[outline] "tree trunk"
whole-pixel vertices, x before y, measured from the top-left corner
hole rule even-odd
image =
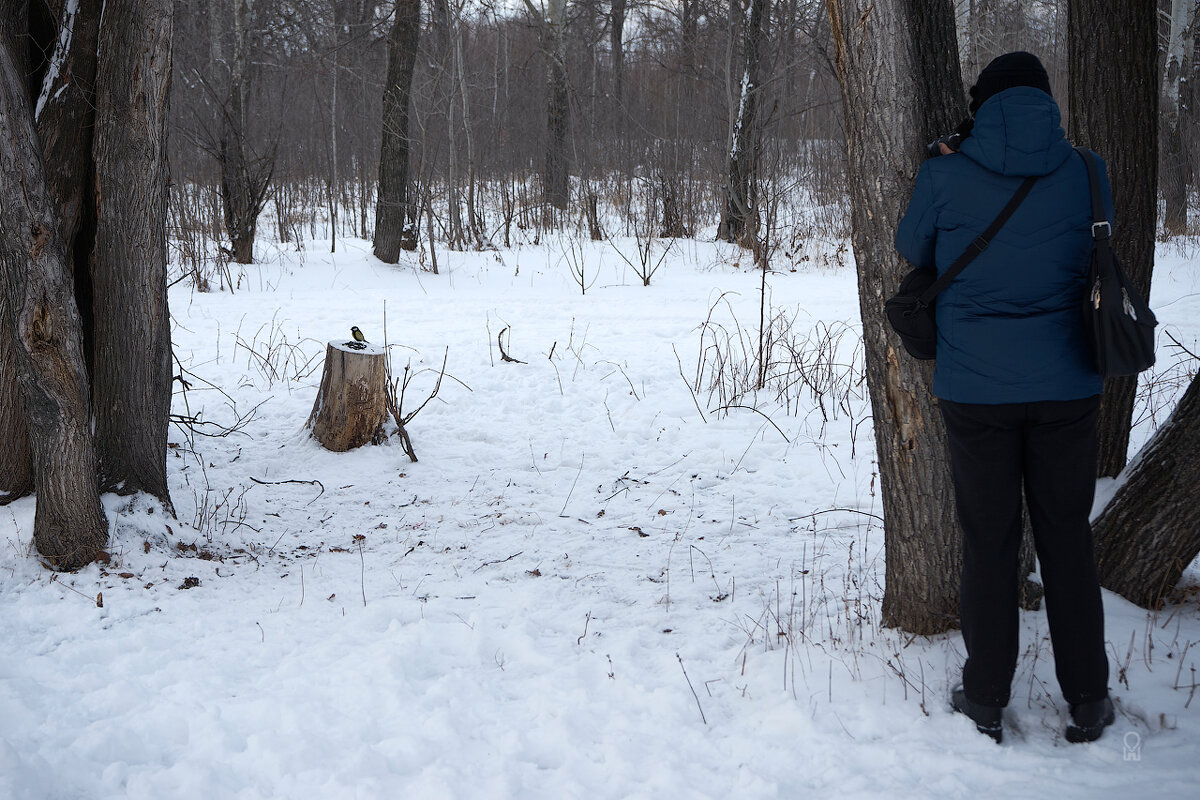
[[[979,32],[976,17],[975,0],[954,0],[955,12],[957,23],[958,42],[963,80],[966,84],[973,82],[981,68],[976,56]]]
[[[1200,375],[1193,378],[1178,406],[1122,474],[1120,488],[1093,524],[1097,559],[1102,585],[1143,607],[1156,608],[1173,589],[1184,571],[1200,552],[1200,505],[1194,499],[1200,476]]]
[[[620,118],[623,107],[624,54],[623,41],[623,32],[626,14],[627,0],[612,0],[611,9],[610,42],[613,77],[613,99],[616,112],[614,119]]]
[[[68,264],[82,263],[75,275],[77,304],[86,316],[90,311],[91,297],[87,263],[94,220],[94,206],[84,201],[91,189],[91,144],[95,102],[94,87],[96,39],[100,10],[93,5],[76,6],[61,1],[48,11],[55,13],[57,26],[47,28],[39,39],[32,30],[29,34],[42,61],[23,73],[41,77],[35,92],[35,120],[43,152],[48,189],[61,217],[60,229]],[[0,343],[0,440],[10,444],[0,462],[0,505],[32,491],[32,467],[23,402],[18,381],[16,352]],[[3,300],[0,296],[0,342],[10,342]],[[89,324],[83,324],[85,365],[90,357]],[[24,11],[5,24],[24,28]],[[74,240],[84,226],[86,244],[76,249]]]
[[[760,131],[757,118],[757,107],[764,39],[764,18],[769,16],[768,0],[730,0],[730,35],[734,36],[737,30],[741,31],[741,46],[736,68],[731,64],[731,76],[740,74],[737,92],[737,103],[730,116],[730,144],[724,214],[717,235],[726,241],[740,243],[743,247],[754,248],[757,236],[757,161]]]
[[[172,0],[107,0],[100,34],[95,151],[98,218],[92,265],[95,351],[92,392],[96,420],[95,431],[103,488],[124,493],[145,491],[171,507],[166,480],[166,444],[172,385],[170,330],[166,285],[167,253],[166,235],[167,173],[166,139],[167,95],[171,72]]]
[[[93,148],[96,100],[95,85],[100,9],[96,3],[73,4],[59,0],[58,25],[53,39],[43,45],[50,58],[43,76],[35,110],[35,121],[42,149],[49,191],[60,212],[60,233],[63,239],[67,260],[73,271],[75,295],[83,326],[83,354],[90,374],[93,362],[93,293],[90,270],[90,258],[96,230],[95,176],[93,165]]]
[[[330,230],[331,240],[331,253],[336,253],[336,246],[338,231],[338,221],[341,192],[339,173],[337,133],[338,129],[339,44],[341,28],[341,21],[338,4],[334,3],[333,12],[333,34],[330,112],[330,163],[331,175],[329,187]]]
[[[4,273],[0,272],[0,441],[8,443],[0,452],[0,506],[33,492],[33,474],[20,376],[17,344],[11,324],[4,281]],[[21,42],[27,33],[25,0],[20,0],[0,9],[0,48],[5,47],[7,42]],[[29,71],[25,58],[16,61],[17,75],[27,75]],[[0,232],[4,219],[0,216]]]
[[[71,263],[80,262],[85,268],[91,247],[91,229],[85,232],[78,260],[72,256],[82,229],[94,226],[94,209],[90,201],[94,190],[92,183],[92,139],[95,117],[95,85],[100,9],[95,3],[64,4],[59,23],[59,33],[39,93],[34,115],[45,163],[48,187],[60,210],[61,218],[60,231]]]
[[[447,244],[450,249],[463,250],[465,243],[460,196],[460,181],[458,131],[457,117],[458,111],[456,100],[459,84],[457,77],[458,61],[455,55],[457,9],[451,10],[446,11],[442,56],[441,61],[448,84],[446,96],[447,110],[446,118],[447,122],[446,134],[448,155],[447,170]]]
[[[1161,139],[1160,181],[1165,205],[1164,226],[1168,233],[1175,235],[1186,233],[1187,224],[1187,167],[1183,147],[1180,116],[1180,98],[1185,66],[1191,63],[1193,42],[1192,27],[1196,11],[1196,0],[1171,0],[1170,28],[1162,76],[1160,133]]]
[[[567,137],[569,126],[569,89],[566,67],[565,33],[567,0],[548,0],[548,17],[542,24],[542,47],[546,63],[547,79],[547,145],[544,176],[546,202],[553,207],[565,211],[569,200],[569,178],[570,170],[567,146]]]
[[[218,158],[221,170],[220,189],[226,231],[230,239],[233,261],[242,264],[252,264],[258,217],[265,203],[274,164],[274,153],[257,159],[251,150],[247,121],[254,70],[251,48],[250,27],[254,24],[253,9],[250,0],[233,0],[234,43],[227,102],[223,108]]]
[[[17,340],[8,307],[7,274],[0,271],[0,441],[7,444],[0,451],[0,506],[33,492],[33,472],[20,370],[21,366]],[[8,43],[23,42],[28,35],[26,0],[19,0],[0,10],[0,50],[9,47]],[[15,69],[17,76],[27,76],[30,71],[23,48],[14,46],[12,56],[16,58]],[[0,213],[0,236],[5,236],[4,216]],[[29,95],[29,87],[22,82],[17,89]],[[5,120],[0,117],[0,131],[5,128]],[[0,250],[0,259],[5,256]]]
[[[1075,144],[1092,148],[1106,158],[1117,218],[1112,241],[1132,282],[1148,300],[1154,256],[1154,240],[1157,205],[1157,166],[1159,75],[1157,64],[1157,11],[1155,2],[1119,2],[1115,0],[1070,0],[1068,8],[1070,135]],[[1098,427],[1100,440],[1099,475],[1116,476],[1126,464],[1131,419],[1137,380],[1133,377],[1106,380]]]
[[[0,441],[5,443],[0,459],[0,506],[29,494],[34,489],[32,457],[29,444],[23,393],[21,387],[19,354],[8,308],[7,292],[0,291]]]
[[[396,5],[395,19],[388,36],[388,68],[383,100],[383,120],[374,242],[374,255],[387,263],[398,263],[400,250],[415,250],[418,239],[417,211],[410,195],[409,165],[410,153],[410,97],[420,32],[420,0],[401,0]]]
[[[4,345],[15,350],[27,415],[37,497],[33,543],[54,568],[73,570],[92,562],[108,541],[107,525],[100,502],[88,408],[87,379],[80,342],[81,327],[54,203],[48,191],[22,60],[12,52],[19,38],[6,36],[0,39],[0,176],[0,209],[0,277],[9,342]]]
[[[482,227],[476,207],[475,186],[476,170],[470,109],[470,98],[466,78],[466,64],[463,53],[461,15],[456,18],[454,49],[454,54],[456,65],[455,73],[458,80],[463,120],[463,131],[465,140],[467,195],[466,201],[467,215],[467,231],[474,246],[478,249],[482,247]]]
[[[337,452],[343,452],[371,442],[377,443],[383,439],[383,427],[388,419],[386,365],[386,354],[383,348],[368,344],[363,345],[353,342],[329,341],[327,349],[320,388],[307,424],[324,448]]]
[[[947,132],[965,111],[953,28],[914,24],[918,20],[954,19],[950,0],[827,0],[835,46],[836,65],[845,109],[854,252],[856,257],[868,383],[871,398],[885,520],[886,585],[883,606],[883,623],[928,635],[957,625],[961,549],[944,428],[931,393],[932,369],[908,357],[882,315],[884,299],[893,293],[906,269],[893,244],[896,228],[906,206],[927,143],[935,134]]]

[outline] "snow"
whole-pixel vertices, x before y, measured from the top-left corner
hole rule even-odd
[[[735,382],[712,385],[712,359],[724,355],[730,375],[756,347],[759,278],[748,255],[724,244],[677,241],[647,288],[614,249],[638,263],[633,239],[574,246],[598,278],[583,296],[571,276],[571,241],[553,239],[500,252],[438,254],[441,276],[375,261],[367,241],[312,242],[301,255],[262,245],[263,261],[243,271],[235,293],[172,288],[173,343],[191,387],[175,411],[243,429],[221,439],[172,431],[169,472],[176,519],[145,498],[106,497],[113,560],[69,576],[46,572],[31,553],[33,498],[0,508],[0,798],[548,798],[1029,797],[1124,797],[1152,789],[1164,796],[1193,796],[1200,771],[1200,703],[1191,700],[1200,660],[1200,569],[1189,568],[1187,600],[1153,613],[1104,593],[1118,723],[1095,745],[1068,746],[1043,612],[1022,614],[1022,652],[1000,748],[947,708],[963,657],[959,634],[919,638],[880,626],[884,544],[866,397],[856,376],[857,294],[854,272],[831,247],[769,277],[771,301],[797,340],[832,353],[806,374],[828,392],[821,402],[801,386],[731,395]],[[325,345],[358,325],[375,346],[384,343],[385,313],[395,375],[412,363],[404,409],[414,409],[432,389],[448,347],[447,373],[437,397],[407,425],[420,460],[412,464],[397,443],[339,454],[323,451],[302,429],[316,393]],[[1153,295],[1163,328],[1193,349],[1200,334],[1200,283],[1192,251],[1162,250]],[[1165,348],[1139,416],[1135,447],[1165,418],[1187,368]],[[708,362],[698,389],[692,388],[702,347]],[[503,328],[505,352],[524,363],[503,362],[495,340]]]
[[[66,88],[66,84],[62,85],[51,97],[51,92],[69,55],[74,26],[78,11],[78,0],[68,0],[63,11],[63,16],[60,26],[60,33],[46,71],[35,109],[35,120],[39,118],[48,100],[56,100]]]

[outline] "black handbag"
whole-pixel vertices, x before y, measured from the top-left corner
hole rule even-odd
[[[1109,241],[1111,229],[1104,212],[1096,164],[1088,151],[1082,148],[1075,148],[1086,163],[1091,197],[1093,250],[1081,305],[1085,334],[1091,348],[1096,368],[1103,377],[1130,376],[1149,368],[1155,363],[1154,332],[1157,320],[1142,296],[1132,284],[1112,250]]]
[[[902,279],[898,292],[885,302],[885,313],[890,325],[898,333],[907,352],[918,360],[931,360],[936,358],[936,320],[933,302],[937,295],[949,285],[968,264],[984,250],[1030,192],[1039,176],[1031,176],[1026,178],[999,214],[982,234],[976,238],[946,271],[939,277],[934,269],[918,268],[911,271]]]

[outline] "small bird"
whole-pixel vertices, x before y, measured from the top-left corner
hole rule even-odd
[[[356,326],[352,326],[351,331],[353,337],[355,341],[362,342],[366,342],[368,341],[363,334],[360,329]]]

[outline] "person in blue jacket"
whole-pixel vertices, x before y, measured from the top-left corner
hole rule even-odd
[[[936,298],[937,346],[933,389],[945,420],[958,513],[963,533],[961,623],[967,656],[960,687],[952,692],[952,707],[975,721],[979,730],[1001,741],[1003,708],[1007,705],[1018,652],[1018,554],[1022,531],[1022,490],[1028,506],[1041,572],[1058,682],[1072,714],[1065,734],[1070,741],[1094,741],[1115,718],[1107,687],[1109,667],[1105,650],[1103,611],[1089,523],[1097,466],[1097,416],[1103,383],[1084,337],[1080,306],[1092,245],[1090,195],[1085,163],[1065,137],[1045,69],[1034,55],[1017,51],[993,59],[970,90],[972,119],[960,126],[956,153],[942,140],[942,156],[926,160],[918,173],[915,189],[896,236],[896,249],[913,265],[943,272],[984,231],[1028,176],[1039,176],[1028,196],[981,254]],[[1113,218],[1111,192],[1100,161],[1102,189],[1110,224]]]

